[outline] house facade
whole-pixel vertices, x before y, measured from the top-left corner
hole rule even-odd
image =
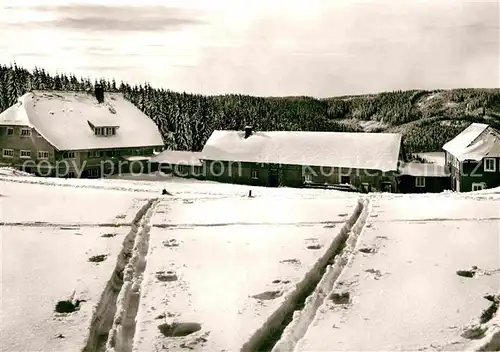
[[[397,174],[398,164],[404,160],[404,153],[401,147],[401,135],[386,133],[305,132],[290,131],[254,132],[250,126],[243,131],[214,131],[201,152],[206,179],[221,182],[274,187],[280,186],[297,187],[340,185],[349,185],[358,189],[376,190],[394,192],[398,191]]]
[[[0,114],[0,165],[14,167],[40,176],[63,177],[100,177],[121,171],[132,163],[127,158],[140,156],[146,157],[162,150],[164,145],[161,135],[155,123],[119,93],[105,93],[100,86],[96,86],[94,94],[83,92],[32,91],[19,98],[17,103]]]
[[[500,186],[500,133],[486,124],[473,123],[453,139],[443,146],[445,153],[445,164],[450,173],[450,188],[455,191],[462,192],[473,191]]]
[[[408,162],[410,163],[404,163],[400,166],[398,174],[399,186],[399,193],[439,193],[451,189],[450,176],[447,166],[430,163]]]

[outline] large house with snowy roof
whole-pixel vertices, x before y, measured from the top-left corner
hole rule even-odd
[[[500,132],[485,124],[477,123],[473,123],[450,141],[443,146],[445,153],[445,163],[449,169],[451,174],[451,186],[452,190],[460,192],[469,191],[473,191],[500,186]]]
[[[32,91],[19,98],[18,102],[0,114],[0,164],[14,167],[43,176],[86,177],[97,177],[117,170],[117,164],[127,165],[149,157],[162,150],[164,143],[158,128],[152,119],[144,114],[121,94],[104,92],[101,86],[96,85],[95,92]]]
[[[388,133],[303,132],[289,131],[256,132],[250,127],[246,127],[244,131],[231,131],[215,130],[207,142],[200,155],[207,180],[264,186],[287,186],[292,187],[338,185],[350,185],[357,189],[378,190],[392,192],[397,192],[398,187],[397,176],[398,166],[405,158],[401,142],[401,134]]]

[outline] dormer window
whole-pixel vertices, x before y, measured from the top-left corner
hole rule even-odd
[[[95,136],[111,136],[116,135],[116,132],[119,127],[120,126],[97,126],[93,123],[89,121],[87,121],[89,126],[93,131]]]
[[[113,126],[114,127],[94,127],[94,134],[97,136],[109,136],[116,135],[116,133],[117,127]]]

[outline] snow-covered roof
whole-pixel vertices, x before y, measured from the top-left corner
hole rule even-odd
[[[425,163],[409,162],[404,164],[400,166],[399,173],[402,175],[418,176],[425,177],[446,177],[450,175],[450,174],[446,167],[442,165],[431,163]]]
[[[453,139],[444,145],[443,149],[453,155],[460,161],[469,160],[478,161],[486,157],[500,157],[500,134],[488,125],[487,124],[473,123]]]
[[[180,151],[166,150],[155,156],[150,159],[150,163],[162,163],[178,165],[185,165],[200,166],[202,165],[200,161],[201,157],[201,152]]]
[[[464,130],[454,138],[443,146],[443,149],[451,154],[456,157],[462,154],[467,147],[482,133],[489,127],[487,124],[473,123]]]
[[[34,91],[22,96],[15,105],[0,114],[0,120],[4,124],[12,124],[8,121],[18,121],[25,125],[34,127],[46,140],[59,150],[78,150],[156,146],[164,145],[161,135],[154,121],[143,113],[120,93],[104,93],[104,103],[99,104],[94,95],[84,92]],[[95,136],[88,122],[96,126],[119,126],[114,136]]]
[[[15,104],[8,108],[0,114],[0,125],[21,126],[32,127],[32,126],[28,117],[26,111],[22,106],[22,101],[20,98]]]
[[[212,160],[286,164],[293,165],[326,166],[352,168],[369,169],[385,171],[397,170],[398,159],[400,151],[401,135],[389,133],[357,133],[335,132],[305,132],[289,131],[255,132],[245,140],[243,131],[226,131],[218,130],[213,132],[202,151],[203,159]]]
[[[456,158],[460,161],[469,160],[475,161],[479,161],[486,157],[491,157],[500,158],[500,135],[492,129],[488,129],[483,133],[474,141]]]
[[[139,161],[148,161],[152,158],[148,156],[125,156],[121,158],[123,159],[130,162]]]

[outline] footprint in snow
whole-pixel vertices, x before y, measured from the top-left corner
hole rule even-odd
[[[178,280],[178,276],[172,271],[166,271],[168,272],[162,271],[157,271],[155,277],[156,275],[157,280],[161,281],[162,282],[169,282],[176,281]]]
[[[280,263],[287,263],[295,265],[300,265],[301,263],[302,262],[298,259],[292,258],[293,259],[289,259],[281,260]]]
[[[176,239],[169,239],[162,242],[162,244],[166,247],[178,247],[179,245],[179,244]]]
[[[360,248],[359,251],[360,252],[367,254],[372,254],[377,252],[377,249],[376,248],[366,247],[362,247],[364,248]]]
[[[99,255],[92,256],[87,260],[90,262],[97,263],[102,262],[107,259],[108,255],[106,254],[101,254]]]
[[[252,296],[252,298],[254,298],[260,300],[272,300],[282,296],[283,292],[281,291],[266,291]]]
[[[374,279],[377,280],[379,280],[383,275],[381,271],[377,269],[368,269],[364,271],[366,272],[374,275]]]

